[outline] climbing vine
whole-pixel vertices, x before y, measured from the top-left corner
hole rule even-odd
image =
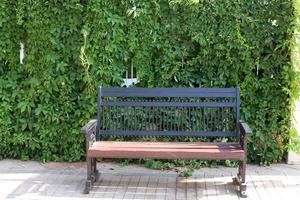
[[[0,5],[0,110],[0,156],[26,159],[75,161],[84,157],[84,137],[79,134],[79,128],[91,118],[95,118],[96,102],[95,89],[99,86],[119,86],[126,71],[133,66],[139,79],[138,87],[241,87],[242,116],[250,125],[255,133],[250,138],[248,158],[250,162],[265,164],[284,159],[287,152],[291,129],[290,119],[291,115],[291,94],[296,77],[290,62],[290,49],[295,19],[292,0],[264,1],[252,1],[240,0],[228,1],[192,0],[162,0],[148,1],[144,0],[98,1],[71,0],[67,1],[52,0],[48,1],[37,1],[21,0],[15,1],[1,0]],[[25,55],[24,64],[20,64],[18,56],[21,41],[25,47]]]

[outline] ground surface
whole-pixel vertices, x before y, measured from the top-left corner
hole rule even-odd
[[[86,174],[85,167],[85,163],[50,163],[44,164],[30,161],[6,160],[0,160],[0,199],[34,199],[38,200],[47,199],[89,199],[93,198],[104,199],[186,199],[190,200],[195,199],[239,199],[235,187],[232,183],[232,177],[236,175],[237,169],[221,167],[219,168],[202,168],[195,171],[192,177],[186,178],[182,178],[178,177],[178,173],[174,171],[159,171],[149,169],[135,165],[131,165],[123,167],[118,164],[112,163],[99,163],[98,168],[102,173],[99,180],[92,189],[91,193],[87,195],[82,194]],[[252,165],[248,165],[247,172],[248,194],[248,199],[259,199],[266,200],[283,199],[287,200],[300,199],[300,166],[280,164],[276,164],[269,167],[261,167]]]

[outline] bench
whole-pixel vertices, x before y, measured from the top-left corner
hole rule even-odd
[[[97,118],[88,122],[80,131],[86,136],[87,168],[87,179],[84,193],[89,193],[94,182],[98,180],[99,174],[96,164],[96,158],[143,158],[166,159],[192,159],[215,160],[235,160],[239,161],[238,175],[234,179],[234,183],[238,186],[241,197],[246,197],[246,184],[245,179],[246,171],[247,137],[251,132],[247,124],[240,121],[240,92],[239,88],[99,88],[97,100],[98,104]],[[154,137],[177,137],[180,139],[186,137],[196,137],[200,141],[216,141],[215,138],[219,138],[218,142],[158,142],[146,140],[139,141],[139,137],[149,138]],[[107,136],[112,136],[114,137],[121,136],[132,139],[129,141],[112,141],[104,140]]]

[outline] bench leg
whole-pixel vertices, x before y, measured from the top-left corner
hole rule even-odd
[[[246,190],[247,189],[246,182],[246,161],[240,161],[238,173],[236,178],[233,179],[233,183],[238,186],[239,186],[239,189],[240,197],[245,198],[247,197]]]
[[[92,162],[91,160],[92,164],[92,174],[91,176],[92,180],[92,184],[98,181],[99,177],[99,171],[97,169],[97,163],[96,158],[92,158]]]
[[[89,158],[88,156],[87,161],[87,179],[84,191],[82,192],[85,194],[89,194],[90,191],[92,186],[92,158]]]

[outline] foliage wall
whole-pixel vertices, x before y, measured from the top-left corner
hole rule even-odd
[[[95,118],[95,90],[97,86],[119,86],[126,70],[133,66],[140,80],[139,87],[241,87],[242,116],[250,125],[254,132],[250,139],[248,159],[252,162],[263,164],[282,160],[287,150],[286,145],[290,138],[290,106],[291,82],[296,78],[290,63],[290,41],[294,19],[291,0],[262,1],[236,0],[215,1],[211,0],[152,0],[91,1],[79,0],[61,1],[57,0],[41,1],[20,0],[16,1],[2,0],[0,4],[0,109],[0,156],[26,159],[75,161],[84,157],[84,138],[79,133],[79,128],[91,118]],[[19,63],[20,42],[24,43],[26,56],[23,64]]]

